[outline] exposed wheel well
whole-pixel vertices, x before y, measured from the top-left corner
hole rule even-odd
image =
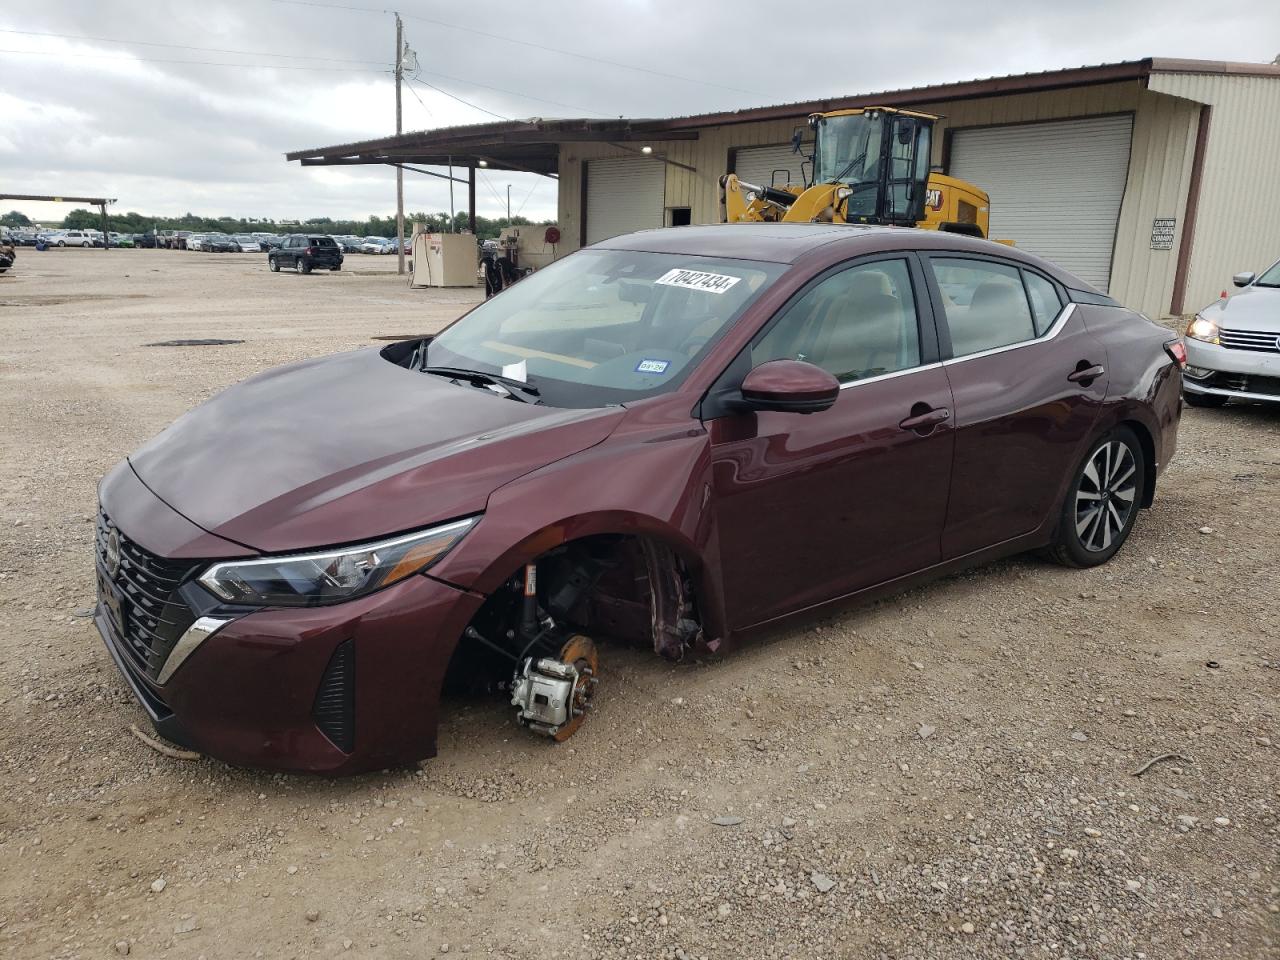
[[[684,560],[666,543],[649,536],[601,534],[563,543],[536,557],[537,606],[539,629],[547,633],[546,641],[532,641],[522,626],[525,568],[516,569],[490,594],[467,628],[450,665],[450,681],[472,685],[478,680],[506,676],[531,643],[557,649],[558,637],[580,632],[598,641],[648,645],[667,659],[678,660],[700,639],[702,633],[693,581]]]

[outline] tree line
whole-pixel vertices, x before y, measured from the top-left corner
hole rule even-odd
[[[393,237],[396,231],[395,217],[370,217],[365,221],[342,220],[320,217],[300,222],[284,222],[267,219],[221,217],[214,218],[188,213],[180,217],[153,217],[134,212],[108,214],[108,230],[122,233],[147,233],[152,231],[181,230],[196,232],[248,233],[265,232],[280,234],[313,231],[336,235]],[[430,214],[423,212],[405,213],[406,234],[410,233],[412,222],[424,222],[429,232],[462,232],[470,228],[467,211],[459,211],[451,219],[447,211]],[[511,225],[530,225],[536,222],[520,216],[493,219],[476,215],[476,235],[482,239],[497,238],[502,228]],[[79,208],[68,213],[61,225],[63,229],[101,229],[102,219],[97,211]],[[32,226],[32,221],[19,211],[12,211],[0,218],[0,224],[13,227]]]

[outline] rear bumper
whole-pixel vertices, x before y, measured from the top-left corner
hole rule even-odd
[[[421,574],[365,598],[323,608],[258,610],[228,624],[194,650],[164,686],[159,686],[137,669],[101,605],[94,619],[108,651],[157,731],[167,739],[231,763],[275,770],[341,775],[406,764],[435,755],[439,696],[445,673],[459,636],[484,599]],[[329,668],[339,647],[350,641],[354,664],[340,676],[352,701],[350,750],[341,749],[317,724],[318,693],[333,675]]]

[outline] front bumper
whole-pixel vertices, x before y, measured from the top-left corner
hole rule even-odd
[[[111,656],[158,732],[165,738],[230,763],[269,769],[339,775],[401,765],[435,755],[439,694],[455,645],[483,598],[420,574],[364,598],[326,607],[260,610],[232,621],[198,646],[163,686],[155,683],[131,656],[104,605],[99,604],[94,620]],[[321,714],[335,696],[348,698],[350,739],[322,730]],[[349,657],[335,674],[336,657]]]
[[[1184,338],[1188,359],[1183,381],[1184,390],[1189,393],[1212,395],[1269,402],[1280,402],[1280,351],[1272,353],[1228,348],[1187,337]]]

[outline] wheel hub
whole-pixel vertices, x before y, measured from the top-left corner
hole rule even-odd
[[[587,637],[575,634],[562,648],[559,658],[526,659],[513,679],[511,704],[517,707],[517,721],[535,732],[562,742],[578,730],[591,706],[598,680],[599,662],[595,644]]]
[[[1086,550],[1100,552],[1107,550],[1124,530],[1136,505],[1137,481],[1137,465],[1130,447],[1118,441],[1111,441],[1100,446],[1086,464],[1076,490],[1075,524],[1078,537]]]

